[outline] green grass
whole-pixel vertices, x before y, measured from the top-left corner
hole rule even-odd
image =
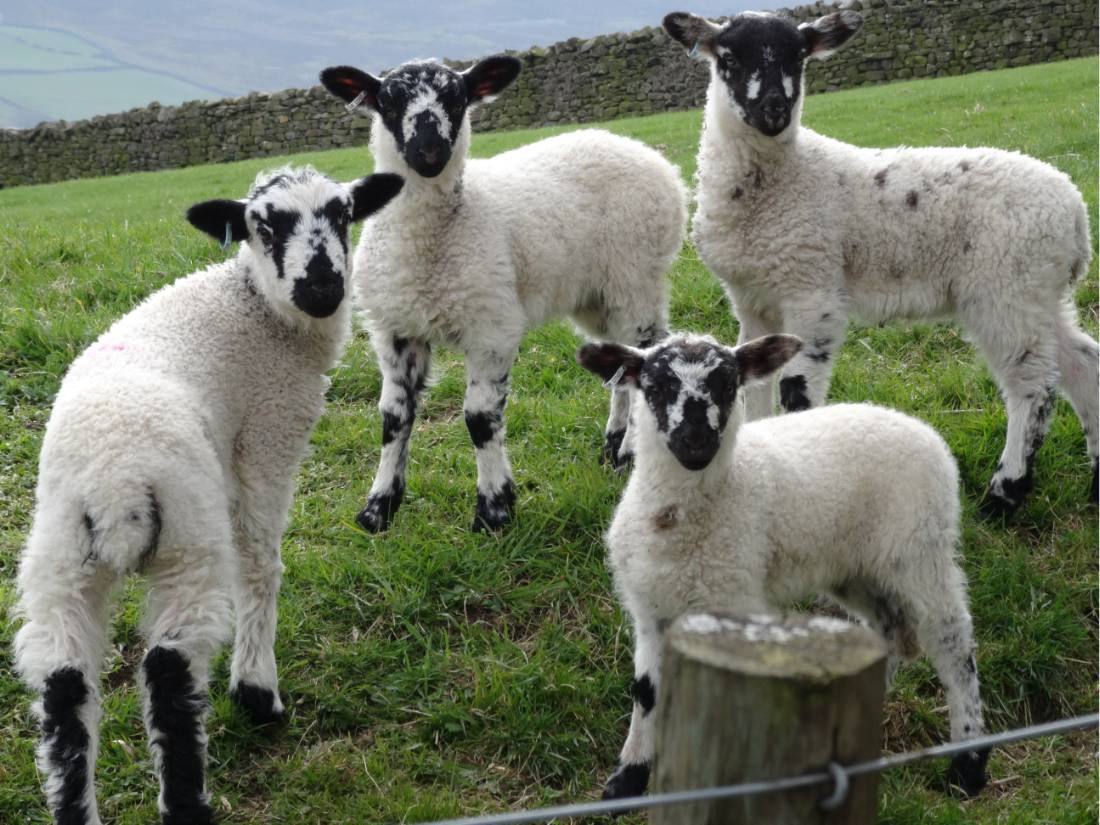
[[[476,469],[461,415],[463,380],[459,356],[444,350],[413,441],[407,502],[388,535],[368,537],[351,523],[366,494],[379,450],[378,372],[361,338],[334,374],[328,410],[314,437],[315,452],[303,467],[283,549],[287,569],[280,607],[278,658],[292,716],[285,730],[256,733],[228,704],[226,656],[218,658],[212,692],[210,788],[229,823],[407,821],[592,798],[613,764],[627,727],[631,639],[604,572],[601,537],[623,483],[597,463],[607,393],[572,361],[578,339],[564,323],[528,335],[514,374],[515,393],[509,407],[509,444],[520,492],[518,520],[498,538],[470,535]],[[955,327],[923,325],[853,329],[837,361],[833,400],[873,400],[918,415],[940,429],[960,462],[965,495],[964,563],[970,578],[984,696],[992,730],[1094,710],[1097,674],[1097,511],[1085,503],[1088,479],[1083,436],[1070,408],[1061,401],[1037,467],[1037,493],[1014,521],[1004,526],[979,522],[974,508],[1003,443],[1004,411],[987,371]],[[187,205],[202,198],[240,196],[265,160],[0,191],[0,522],[0,610],[11,607],[16,559],[29,523],[37,453],[52,397],[67,363],[110,322],[151,291],[222,254],[181,219]],[[1066,170],[1086,195],[1095,218],[1097,198],[1097,60],[855,90],[808,99],[805,120],[822,132],[863,145],[988,143],[1029,152]],[[961,803],[935,790],[942,763],[888,773],[881,785],[880,821],[887,823],[1083,823],[1097,820],[1096,740],[1078,736],[1015,746],[995,754],[990,767],[997,784],[976,801]],[[100,799],[108,822],[151,821],[156,795],[131,671],[139,656],[140,581],[124,591],[113,629],[99,772]],[[0,821],[47,822],[35,768],[28,698],[10,673],[12,625],[0,623]],[[945,702],[930,666],[923,660],[903,670],[888,702],[885,748],[896,751],[939,741],[947,734]],[[737,328],[721,290],[687,246],[672,272],[674,324],[734,340]],[[700,123],[698,111],[611,122],[610,129],[661,145],[690,179]],[[362,148],[296,156],[344,180],[368,171]],[[487,156],[561,129],[476,136],[474,153]],[[1076,295],[1085,326],[1097,334],[1096,262]]]

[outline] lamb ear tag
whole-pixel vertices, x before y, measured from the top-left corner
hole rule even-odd
[[[361,91],[353,100],[345,104],[345,109],[348,113],[352,113],[363,102],[366,97],[366,91]]]
[[[604,387],[609,388],[616,388],[625,373],[625,365],[620,365],[616,372],[606,381],[604,383]]]
[[[231,222],[227,221],[225,227],[225,235],[221,245],[222,250],[227,250],[232,242],[232,229]]]
[[[694,43],[692,48],[689,53],[689,57],[697,57],[699,53],[699,42],[697,39]]]

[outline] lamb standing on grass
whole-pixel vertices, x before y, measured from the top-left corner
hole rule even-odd
[[[258,722],[274,721],[285,713],[278,692],[274,651],[277,594],[281,576],[280,547],[297,468],[323,406],[328,378],[350,332],[348,301],[344,301],[348,224],[382,207],[402,186],[396,175],[375,175],[346,188],[309,169],[287,170],[258,179],[246,201],[218,200],[197,204],[188,211],[189,222],[217,238],[245,241],[235,259],[188,276],[156,293],[113,326],[71,365],[57,397],[42,446],[34,521],[19,572],[19,612],[26,621],[15,637],[16,668],[41,700],[36,706],[43,733],[37,756],[55,821],[69,825],[99,824],[93,778],[100,714],[99,686],[111,590],[128,572],[141,572],[151,583],[144,628],[148,649],[141,667],[146,723],[161,788],[158,804],[165,823],[196,824],[213,820],[204,785],[206,735],[203,726],[209,661],[236,618],[236,638],[231,668],[231,697]]]
[[[781,404],[788,412],[824,403],[834,358],[852,313],[872,323],[898,317],[921,318],[952,315],[969,331],[1002,389],[1008,416],[1007,441],[982,506],[987,515],[1011,513],[1030,491],[1035,455],[1047,432],[1055,391],[1060,384],[1082,423],[1093,470],[1092,501],[1097,498],[1099,347],[1077,324],[1071,285],[1088,271],[1091,252],[1086,206],[1066,175],[1028,156],[988,148],[861,149],[800,127],[804,58],[826,59],[862,26],[861,15],[845,10],[799,26],[772,14],[742,13],[723,26],[681,11],[664,17],[664,28],[676,41],[710,61],[711,76],[698,161],[698,205],[692,233],[701,258],[726,286],[740,322],[742,342],[778,330],[797,334],[808,347],[787,366],[780,381]],[[770,387],[764,386],[748,398],[750,418],[771,413]]]
[[[590,129],[547,139],[485,160],[467,160],[470,140],[469,108],[498,94],[516,78],[521,64],[512,57],[491,57],[460,74],[437,62],[408,62],[379,79],[351,67],[333,67],[321,73],[322,84],[346,101],[361,101],[373,111],[371,146],[377,170],[399,172],[408,179],[403,193],[386,212],[365,225],[356,255],[354,274],[359,299],[383,376],[380,405],[383,421],[381,463],[358,523],[371,533],[386,529],[403,499],[409,440],[433,345],[447,344],[464,352],[467,376],[465,420],[476,450],[478,474],[474,530],[500,528],[512,515],[516,492],[504,444],[504,414],[510,372],[525,332],[546,321],[566,314],[592,336],[646,347],[663,337],[667,323],[666,272],[682,246],[686,217],[685,190],[676,168],[643,143]],[[603,451],[616,468],[626,463],[627,398],[623,392],[613,392]]]
[[[868,405],[838,405],[742,425],[741,389],[768,378],[801,351],[801,341],[790,335],[771,335],[728,349],[707,336],[672,336],[654,348],[638,350],[613,344],[590,344],[578,351],[578,362],[601,377],[635,389],[632,412],[636,465],[607,534],[609,566],[635,633],[634,711],[618,768],[605,785],[605,799],[643,794],[655,755],[654,711],[663,630],[686,610],[722,610],[744,615],[766,613],[808,596],[827,594],[883,634],[890,654],[889,679],[901,658],[914,658],[922,646],[931,658],[946,692],[952,740],[966,740],[982,733],[981,704],[965,576],[954,558],[960,534],[957,468],[943,440],[929,426],[894,411]],[[984,787],[987,752],[970,751],[952,759],[948,781],[970,795]]]

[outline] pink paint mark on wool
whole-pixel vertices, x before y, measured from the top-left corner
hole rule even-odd
[[[97,349],[98,352],[122,351],[126,349],[126,345],[118,342],[107,342],[100,345]]]

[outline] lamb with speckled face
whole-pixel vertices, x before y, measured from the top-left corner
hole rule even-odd
[[[617,381],[632,392],[636,465],[606,536],[611,575],[635,635],[632,721],[617,769],[605,784],[605,799],[642,795],[655,759],[655,705],[664,630],[688,610],[713,610],[746,616],[774,612],[809,596],[827,595],[882,634],[889,650],[888,680],[901,660],[915,657],[923,647],[934,664],[947,696],[952,741],[967,740],[983,732],[973,633],[965,577],[956,560],[960,515],[957,469],[945,442],[929,426],[897,412],[869,405],[837,405],[744,424],[743,390],[768,379],[803,350],[798,338],[778,333],[728,348],[708,336],[674,335],[646,350],[611,344],[590,344],[580,349],[577,361],[603,379]],[[953,759],[947,780],[969,795],[984,787],[987,752],[969,751]]]
[[[372,111],[371,147],[377,170],[400,172],[409,182],[390,210],[365,224],[356,256],[354,276],[358,299],[382,373],[382,446],[377,473],[357,522],[371,533],[387,529],[403,499],[410,437],[433,346],[447,345],[463,352],[466,369],[465,421],[476,452],[478,475],[473,530],[496,530],[512,517],[517,490],[504,444],[504,414],[512,368],[525,332],[549,320],[567,315],[590,337],[648,346],[664,335],[667,318],[666,272],[681,248],[686,220],[686,193],[678,171],[657,152],[636,141],[592,129],[553,137],[483,160],[469,160],[470,110],[504,90],[519,75],[520,61],[504,56],[487,58],[461,73],[432,60],[406,63],[380,78],[350,67],[326,68],[320,79],[334,95]],[[603,453],[617,469],[630,460],[626,395],[613,391]]]
[[[345,187],[306,167],[261,175],[245,200],[213,200],[193,205],[186,215],[193,225],[223,242],[241,241],[237,256],[165,286],[121,319],[74,361],[61,384],[43,440],[33,523],[19,569],[17,614],[24,620],[14,640],[16,670],[40,698],[35,707],[42,726],[38,760],[54,821],[68,825],[99,825],[94,779],[100,712],[100,683],[113,590],[129,573],[141,574],[150,585],[142,632],[148,647],[139,670],[149,740],[160,782],[158,805],[165,825],[200,825],[214,821],[205,785],[207,680],[210,659],[236,623],[229,696],[259,724],[283,718],[274,651],[281,544],[298,466],[323,407],[328,378],[350,333],[349,301],[345,300],[349,225],[384,206],[403,185],[397,175],[374,175]]]
[[[1063,390],[1083,425],[1092,469],[1091,500],[1097,501],[1100,400],[1100,347],[1077,323],[1073,286],[1088,271],[1091,254],[1087,211],[1080,193],[1064,173],[1025,155],[988,148],[860,148],[825,137],[800,125],[806,60],[827,58],[861,29],[861,15],[841,10],[800,26],[775,14],[741,13],[722,25],[679,11],[664,17],[665,31],[712,68],[698,159],[697,209],[692,234],[701,259],[724,284],[734,304],[744,341],[779,330],[801,336],[808,346],[783,371],[778,387],[783,410],[792,411],[824,404],[836,355],[852,315],[872,324],[891,319],[954,317],[972,337],[1002,389],[1008,417],[1006,441],[981,509],[993,517],[1013,512],[1031,489],[1035,457],[1048,429],[1056,391]],[[769,383],[748,394],[749,417],[757,418],[772,412],[772,389]]]

